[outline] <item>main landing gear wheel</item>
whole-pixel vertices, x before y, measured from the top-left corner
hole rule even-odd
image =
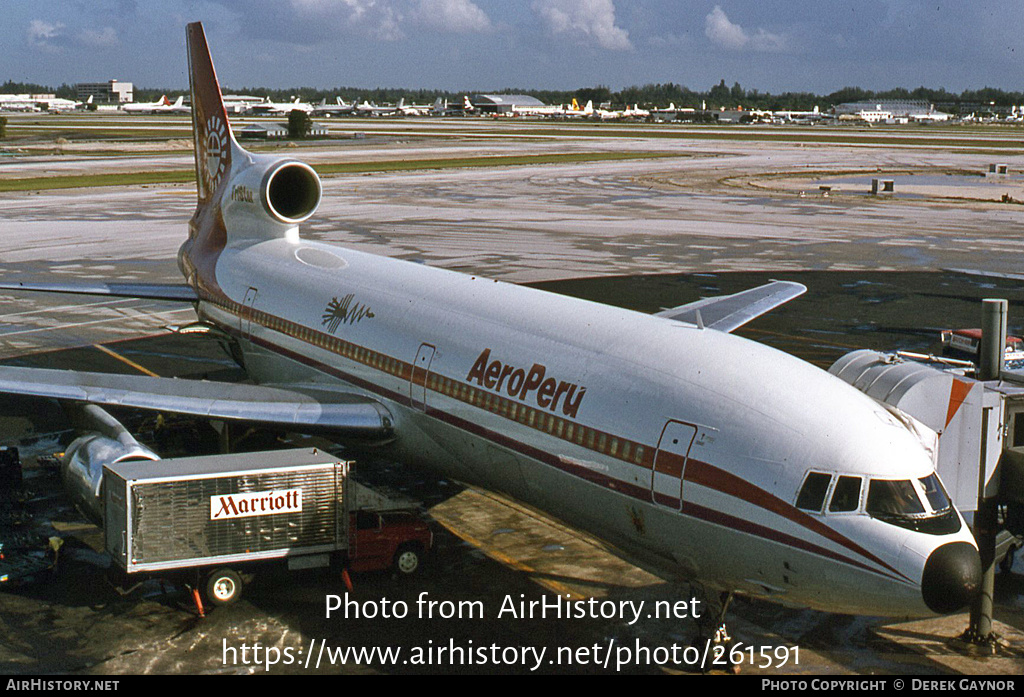
[[[207,599],[214,605],[222,606],[232,604],[239,599],[242,589],[242,581],[238,573],[229,568],[224,568],[214,571],[209,575],[205,586]]]
[[[399,548],[394,557],[394,568],[400,576],[410,576],[416,574],[420,569],[422,565],[422,551],[418,546],[412,545],[407,545]]]

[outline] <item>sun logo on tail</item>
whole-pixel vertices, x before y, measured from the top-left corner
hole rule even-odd
[[[218,115],[213,115],[207,120],[204,165],[204,178],[207,190],[211,192],[216,189],[225,170],[225,166],[227,142],[226,125]]]

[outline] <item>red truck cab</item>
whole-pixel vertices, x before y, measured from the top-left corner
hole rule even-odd
[[[348,555],[349,568],[355,572],[382,570],[390,567],[403,576],[415,574],[423,566],[425,553],[432,547],[433,537],[428,525],[412,511],[386,511],[360,510],[350,514],[350,537]]]

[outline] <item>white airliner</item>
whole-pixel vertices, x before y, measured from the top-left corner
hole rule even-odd
[[[750,594],[827,611],[888,616],[921,616],[954,611],[970,600],[980,583],[980,563],[975,541],[934,474],[930,431],[805,361],[729,333],[743,324],[806,290],[796,283],[779,282],[649,315],[307,240],[298,231],[319,205],[322,185],[313,169],[301,161],[245,152],[232,137],[201,23],[187,26],[198,202],[178,258],[185,285],[6,283],[1,287],[180,300],[193,303],[202,323],[230,338],[254,385],[0,366],[0,391],[258,422],[352,439],[454,478],[507,492],[652,563],[669,577],[697,578],[712,590]]]
[[[321,100],[319,104],[315,106],[312,112],[313,116],[324,116],[328,117],[332,116],[351,115],[355,110],[357,106],[353,103],[347,105],[341,97],[336,97],[336,103],[333,105],[328,105],[325,98]]]
[[[121,105],[121,110],[126,113],[133,114],[150,114],[167,113],[170,109],[172,105],[166,95],[162,95],[159,99],[153,102],[131,102]]]
[[[307,103],[302,102],[299,97],[295,97],[292,102],[282,103],[273,102],[269,96],[263,101],[248,106],[248,112],[255,115],[274,115],[279,116],[291,114],[291,111],[298,110],[310,113],[314,110],[313,106]]]
[[[362,103],[355,106],[355,111],[358,116],[393,116],[403,114],[404,104],[404,98],[401,98],[396,105],[386,105],[380,106],[369,103],[365,98]]]
[[[438,97],[432,104],[414,104],[408,105],[404,103],[404,99],[401,99],[397,107],[401,115],[408,116],[416,116],[443,115],[447,106],[443,103],[442,98]]]

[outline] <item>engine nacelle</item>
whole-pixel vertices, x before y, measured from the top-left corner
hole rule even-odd
[[[321,200],[322,189],[318,174],[308,165],[298,161],[262,156],[250,156],[233,174],[225,190],[221,204],[224,217],[232,236],[237,234],[268,238],[286,236],[315,212]]]
[[[159,456],[150,449],[140,443],[117,421],[102,409],[94,405],[79,406],[73,417],[76,422],[91,430],[75,439],[65,451],[61,464],[61,470],[65,491],[79,510],[92,522],[103,525],[103,502],[101,490],[104,466],[130,460],[160,460]]]

